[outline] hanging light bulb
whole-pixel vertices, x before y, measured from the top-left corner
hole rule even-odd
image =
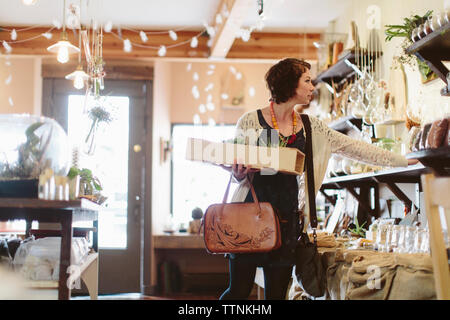
[[[74,87],[77,89],[81,89],[84,87],[84,83],[88,78],[89,80],[89,75],[86,73],[84,71],[81,65],[82,64],[79,64],[76,70],[65,77],[65,78],[69,80],[73,80],[74,84]]]
[[[58,62],[62,63],[66,63],[69,59],[69,54],[79,52],[80,50],[79,48],[71,44],[68,40],[67,34],[64,30],[62,34],[61,40],[47,48],[48,51],[57,53],[57,58]]]
[[[36,0],[22,0],[23,4],[28,6],[33,5],[38,1]]]
[[[84,82],[88,80],[89,79],[89,75],[85,72],[84,72],[81,61],[81,51],[79,51],[78,56],[78,64],[77,69],[73,72],[67,75],[66,76],[65,78],[69,80],[73,80],[73,84],[76,89],[82,89],[84,86]],[[81,31],[80,29],[79,36],[79,46],[81,49]]]
[[[61,63],[66,63],[69,59],[69,54],[79,52],[80,50],[79,48],[71,44],[68,40],[67,31],[66,33],[65,26],[66,28],[65,21],[65,2],[64,0],[63,13],[63,29],[61,37],[61,40],[47,48],[48,51],[57,53],[57,61]]]

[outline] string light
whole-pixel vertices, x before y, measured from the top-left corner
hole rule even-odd
[[[176,33],[172,30],[170,30],[169,33],[170,38],[174,41],[178,40],[176,39],[178,38]]]
[[[140,34],[139,32],[142,42],[144,42],[144,43],[148,41],[148,38],[145,32],[141,31],[140,30]]]
[[[196,48],[198,45],[198,41],[197,37],[193,37],[191,40],[190,45],[192,48]]]

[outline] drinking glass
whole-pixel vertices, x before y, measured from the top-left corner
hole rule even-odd
[[[376,239],[375,244],[375,249],[379,251],[383,251],[384,244],[385,238],[386,228],[386,224],[380,221],[380,223],[377,229]]]
[[[385,241],[383,249],[384,252],[390,252],[391,250],[391,241],[393,225],[387,224],[389,225],[386,225]]]
[[[430,24],[432,31],[435,31],[440,27],[439,22],[439,17],[438,15],[434,15],[429,17],[430,23]]]
[[[421,234],[420,247],[420,252],[423,253],[429,253],[430,249],[429,244],[429,230],[427,229]]]
[[[398,243],[397,252],[400,253],[404,253],[405,251],[405,236],[406,226],[401,225],[398,232],[399,232],[399,236]]]
[[[407,253],[411,253],[413,252],[414,244],[414,235],[415,227],[411,227],[407,226],[405,229],[404,234],[404,252]]]
[[[431,23],[432,22],[430,18],[431,18],[430,16],[424,24],[424,31],[425,35],[427,35],[433,32],[432,28]]]
[[[449,23],[449,13],[448,11],[444,11],[438,14],[438,23],[440,27],[441,27]]]
[[[425,29],[423,24],[421,24],[420,26],[419,24],[418,31],[418,35],[420,39],[424,38],[426,36]]]
[[[417,27],[415,28],[414,28],[411,34],[411,40],[414,42],[418,41],[419,39],[420,41],[419,32],[419,28]]]
[[[398,244],[401,227],[400,225],[393,225],[391,230],[390,245],[391,249],[392,247],[393,252],[397,252],[398,250]]]
[[[424,233],[426,233],[426,229],[422,228],[416,228],[415,232],[414,233],[414,242],[413,253],[420,253],[421,251],[422,242],[424,237]]]

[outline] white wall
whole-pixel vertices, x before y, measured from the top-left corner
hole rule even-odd
[[[10,56],[0,55],[0,114],[25,113],[41,115],[42,91],[41,64],[41,58],[29,56],[25,57],[17,56]]]

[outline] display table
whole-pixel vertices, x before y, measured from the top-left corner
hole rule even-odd
[[[318,248],[327,272],[327,292],[324,298],[334,300],[425,300],[436,299],[432,265],[430,254],[408,254],[386,253],[369,250],[350,250],[342,248]],[[302,299],[305,295],[301,288],[293,280],[288,291],[287,298],[291,300]]]
[[[97,228],[98,212],[100,206],[88,200],[84,199],[68,201],[55,201],[26,198],[0,198],[0,221],[23,219],[27,221],[27,235],[32,221],[60,223],[61,227],[61,244],[58,289],[58,299],[63,300],[70,300],[70,290],[66,282],[70,276],[66,271],[70,264],[71,249],[73,232],[72,223],[80,221],[92,221],[95,229],[93,233],[93,250],[98,253],[98,237]],[[90,263],[80,266],[82,272],[89,269],[88,275],[91,283],[97,281],[97,270],[93,271],[92,265],[98,266],[98,255],[95,253],[86,260]],[[38,287],[42,287],[41,283]],[[82,273],[81,277],[84,278]]]
[[[166,294],[193,291],[206,287],[212,291],[217,291],[217,295],[226,288],[228,279],[228,260],[224,258],[224,254],[211,254],[207,253],[204,242],[203,235],[183,233],[153,235],[154,259],[154,271],[152,278],[157,280],[157,285],[160,292]],[[179,272],[179,277],[169,277],[168,271]]]

